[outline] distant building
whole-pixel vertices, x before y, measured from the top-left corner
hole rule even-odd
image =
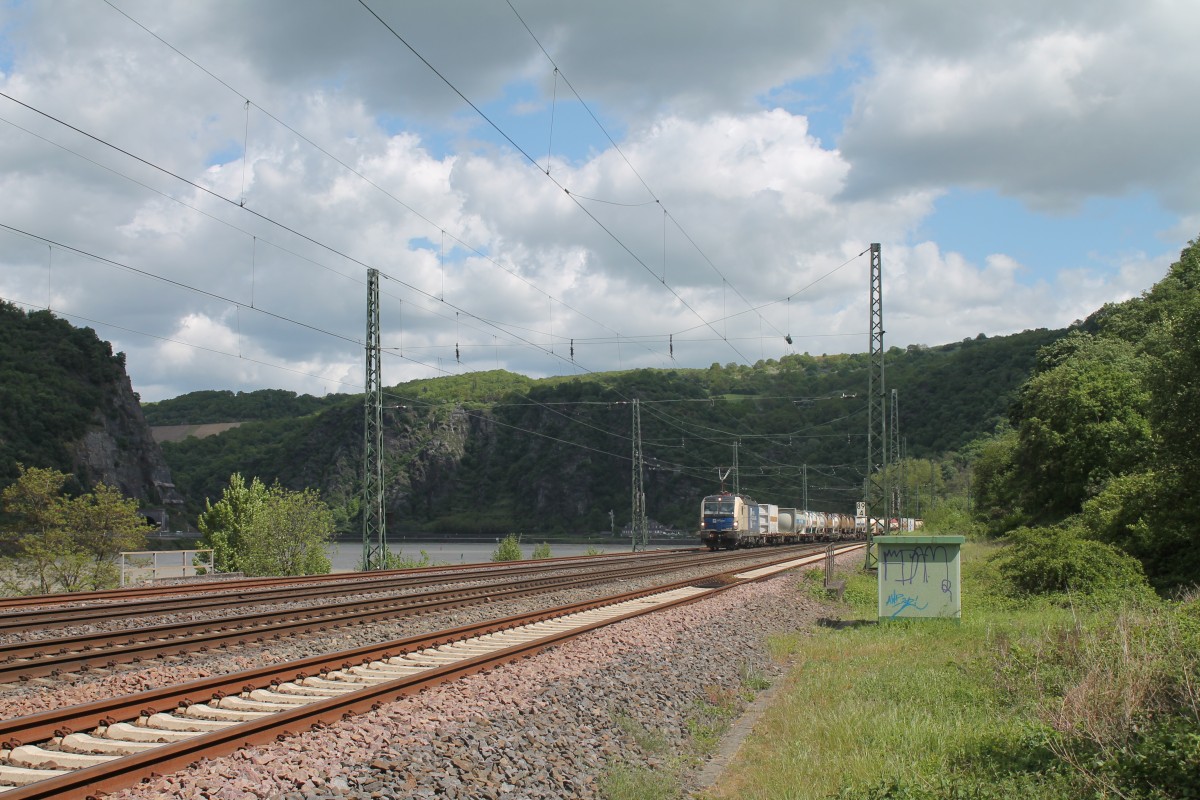
[[[687,535],[685,532],[669,527],[652,519],[647,518],[647,530],[649,538],[679,538]],[[632,523],[628,523],[623,527],[618,535],[625,538],[632,538]]]

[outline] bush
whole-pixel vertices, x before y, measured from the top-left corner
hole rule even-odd
[[[535,547],[531,557],[534,559],[546,559],[551,558],[551,548],[545,541]]]
[[[387,551],[385,554],[385,563],[383,568],[388,570],[405,569],[412,569],[433,566],[433,563],[425,550],[420,550],[420,559],[415,559],[410,556],[405,555],[402,551],[398,550],[395,552]]]
[[[1069,527],[1019,528],[1007,537],[1011,545],[995,556],[1000,573],[1016,592],[1028,594],[1072,593],[1082,595],[1141,593],[1149,590],[1141,565],[1137,560],[1109,544],[1083,538],[1078,529]]]
[[[522,560],[524,556],[520,546],[520,536],[517,534],[510,534],[501,541],[493,552],[491,559],[494,562],[501,562]]]

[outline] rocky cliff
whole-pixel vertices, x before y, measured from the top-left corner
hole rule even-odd
[[[124,355],[115,352],[89,328],[78,328],[47,311],[26,312],[11,303],[0,302],[0,489],[17,479],[18,465],[55,469],[75,475],[77,483],[72,490],[88,490],[101,481],[148,506],[181,507],[183,500],[174,487],[170,469],[145,420],[126,371]]]
[[[118,488],[125,496],[139,499],[145,505],[183,508],[183,498],[174,485],[169,467],[143,416],[138,399],[127,376],[123,374],[106,385],[101,406],[94,411],[91,428],[77,441],[70,443],[74,472],[87,486],[101,483]]]

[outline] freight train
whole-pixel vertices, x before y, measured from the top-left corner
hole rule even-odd
[[[818,512],[755,502],[747,496],[726,493],[706,496],[701,503],[699,539],[710,550],[819,541],[833,541],[865,539],[867,532],[867,517],[833,512]],[[922,520],[896,518],[890,520],[888,526],[892,531],[912,531],[922,527]],[[883,533],[881,523],[873,525],[875,536]]]

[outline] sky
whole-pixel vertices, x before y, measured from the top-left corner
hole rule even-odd
[[[1200,229],[1200,163],[1193,140],[1200,127],[1200,5],[1190,0],[813,1],[805,0],[551,2],[547,0],[0,0],[0,297],[27,310],[47,309],[113,343],[144,402],[204,389],[279,388],[314,394],[363,391],[368,269],[379,270],[383,383],[501,368],[536,377],[637,368],[689,368],[869,349],[870,243],[881,244],[885,346],[931,345],[1066,325],[1151,288]]]

